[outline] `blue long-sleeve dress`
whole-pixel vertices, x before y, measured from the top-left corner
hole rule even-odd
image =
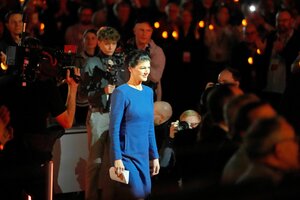
[[[130,171],[129,176],[129,185],[122,186],[128,188],[130,195],[137,198],[145,198],[151,193],[151,182],[149,160],[151,160],[159,157],[156,144],[154,129],[153,93],[152,89],[142,84],[142,90],[138,90],[129,86],[128,84],[123,84],[115,89],[112,95],[111,100],[110,126],[109,130],[111,139],[111,145],[112,161],[122,159],[125,169]]]

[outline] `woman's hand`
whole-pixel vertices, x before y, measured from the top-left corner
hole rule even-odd
[[[104,89],[105,93],[105,94],[109,94],[113,93],[114,89],[115,89],[115,85],[108,84]]]
[[[121,159],[117,160],[115,160],[114,164],[115,170],[115,174],[116,172],[117,176],[120,176],[125,169],[125,168]]]
[[[150,170],[151,176],[157,175],[159,173],[160,167],[159,163],[159,159],[153,159],[155,160],[151,160],[150,163]]]

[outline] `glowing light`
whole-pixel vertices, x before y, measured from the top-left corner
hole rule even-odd
[[[208,28],[210,29],[208,30],[214,30],[214,27],[211,23]]]
[[[239,0],[234,0],[234,3],[239,3]]]
[[[45,28],[45,25],[46,24],[42,23],[40,25],[40,29],[42,32]]]
[[[250,13],[251,12],[255,12],[256,10],[256,6],[254,5],[250,5],[249,8]]]
[[[27,200],[32,200],[31,196],[29,194],[27,197]]]
[[[177,32],[175,31],[172,32],[172,37],[177,40],[179,36]]]
[[[249,57],[248,60],[248,64],[252,65],[253,63],[253,57]]]
[[[256,51],[258,55],[261,55],[261,50],[260,49],[256,49],[258,50]]]
[[[163,31],[162,36],[165,40],[166,39],[168,38],[168,32],[167,31]]]
[[[19,0],[20,4],[24,4],[25,0]]]
[[[160,26],[160,23],[159,22],[155,22],[154,25],[154,26],[157,30]]]
[[[204,28],[205,27],[205,23],[202,19],[201,21],[199,21],[198,25],[200,28]]]
[[[5,71],[8,69],[8,66],[5,64],[1,62],[1,69]]]
[[[242,21],[242,26],[245,26],[243,27],[247,26],[247,21],[248,20],[244,19]]]

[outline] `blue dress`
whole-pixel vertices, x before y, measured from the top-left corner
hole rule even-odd
[[[109,131],[111,139],[112,161],[122,159],[125,169],[130,171],[129,176],[129,185],[123,185],[128,188],[129,192],[133,197],[140,198],[145,198],[151,193],[151,178],[150,173],[149,160],[159,158],[156,143],[154,129],[153,90],[147,86],[143,85],[141,91],[131,87],[127,84],[123,84],[115,89],[112,95],[111,100],[110,125]]]

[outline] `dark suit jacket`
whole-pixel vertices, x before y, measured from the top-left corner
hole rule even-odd
[[[280,56],[284,58],[285,59],[286,69],[286,81],[288,82],[290,78],[291,74],[291,65],[298,55],[298,54],[300,50],[300,34],[298,31],[294,30],[294,32],[292,36],[280,54]],[[273,46],[274,43],[277,37],[276,32],[272,32],[269,36],[267,40],[267,45],[266,47],[264,57],[265,55],[265,62],[263,71],[262,71],[264,79],[261,81],[263,81],[263,85],[266,86],[268,68],[270,64]]]

